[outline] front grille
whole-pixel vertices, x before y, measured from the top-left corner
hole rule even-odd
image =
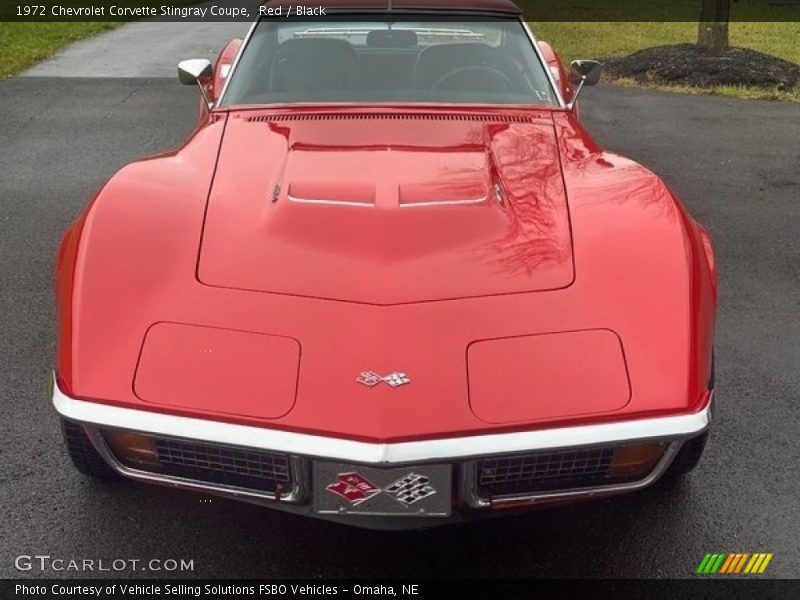
[[[294,476],[289,455],[244,448],[223,446],[168,438],[154,438],[155,448],[158,460],[158,464],[126,461],[118,456],[118,460],[131,467],[165,475],[272,493],[289,493],[294,486]]]
[[[479,496],[486,498],[596,486],[608,483],[609,473],[614,454],[614,448],[599,448],[540,453],[483,459],[477,462],[477,484]]]

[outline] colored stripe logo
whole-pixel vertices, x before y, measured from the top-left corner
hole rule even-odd
[[[703,559],[697,568],[696,574],[763,574],[767,566],[773,557],[773,553],[706,553]]]

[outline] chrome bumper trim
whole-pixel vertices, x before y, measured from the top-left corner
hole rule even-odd
[[[54,380],[52,401],[59,414],[66,419],[88,425],[118,428],[178,438],[288,453],[292,455],[315,457],[354,463],[381,465],[468,459],[493,455],[602,445],[618,442],[630,442],[667,439],[671,441],[687,439],[705,431],[710,424],[713,393],[707,405],[697,413],[607,423],[497,434],[490,434],[395,443],[373,443],[234,424],[119,407],[71,398],[63,393]]]

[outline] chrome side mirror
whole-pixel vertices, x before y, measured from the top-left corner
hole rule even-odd
[[[600,80],[603,68],[602,63],[594,60],[577,60],[572,62],[570,66],[569,77],[570,83],[577,86],[572,98],[567,107],[571,111],[577,102],[578,97],[584,86],[592,86],[597,84]]]
[[[206,59],[190,59],[182,61],[178,65],[178,76],[181,83],[185,85],[198,85],[202,95],[208,106],[211,107],[212,103],[206,91],[205,87],[211,80],[213,76],[213,67],[210,61]]]

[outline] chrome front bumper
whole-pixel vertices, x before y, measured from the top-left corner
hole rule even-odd
[[[509,433],[480,435],[395,443],[373,443],[269,429],[118,407],[68,397],[54,381],[52,402],[63,418],[83,425],[93,444],[111,467],[124,476],[137,480],[218,495],[309,514],[310,462],[320,460],[376,467],[410,466],[431,463],[447,463],[455,466],[459,490],[458,504],[467,509],[500,508],[524,503],[547,502],[613,494],[641,489],[658,480],[668,468],[684,441],[703,433],[711,424],[713,391],[706,406],[697,413],[598,424]],[[488,499],[479,496],[475,482],[475,460],[492,456],[604,446],[622,443],[640,443],[666,441],[667,449],[652,471],[644,478],[633,482]],[[284,453],[292,457],[292,467],[297,485],[278,494],[158,474],[131,468],[120,463],[107,445],[99,429],[118,429],[210,444]]]

